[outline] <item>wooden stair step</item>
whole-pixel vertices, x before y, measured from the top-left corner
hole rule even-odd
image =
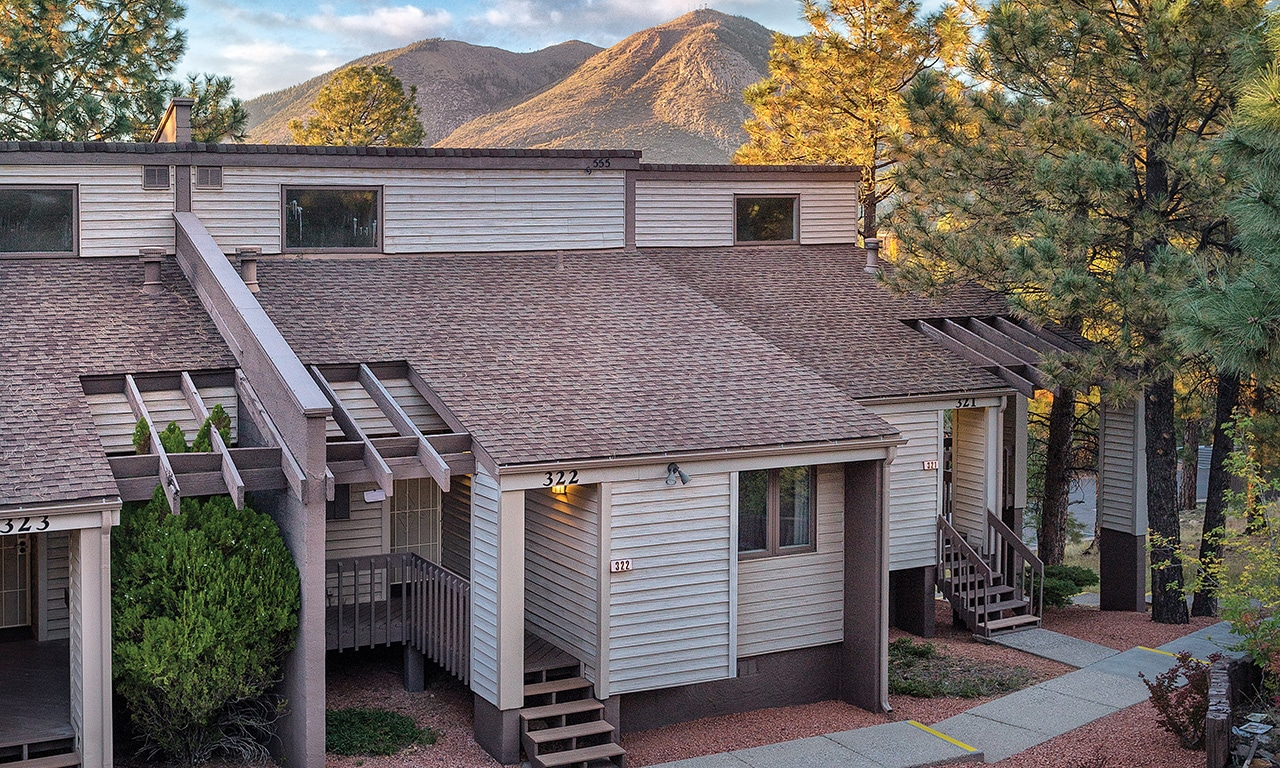
[[[524,696],[527,698],[531,696],[543,695],[590,688],[593,684],[584,678],[575,676],[570,678],[554,679],[548,681],[528,684],[524,685]]]
[[[544,755],[530,756],[530,763],[537,768],[552,768],[597,760],[609,759],[624,755],[625,751],[621,745],[613,742],[595,746]]]
[[[533,742],[539,745],[550,742],[601,734],[611,733],[614,729],[612,725],[603,720],[587,722],[560,727],[535,730],[529,730],[524,734]]]
[[[605,707],[602,703],[593,699],[586,699],[526,708],[519,710],[520,717],[526,721],[551,718],[590,712],[602,712]]]
[[[992,597],[998,597],[1014,592],[1013,587],[1004,585],[995,585],[973,590],[959,590],[957,594],[966,599],[971,599],[981,597],[991,598]]]
[[[1033,615],[1019,615],[1000,619],[989,620],[979,625],[989,631],[993,631],[1040,622],[1040,617]]]
[[[1008,600],[987,603],[984,607],[987,612],[991,612],[1012,610],[1025,607],[1029,605],[1029,601],[1022,599],[1012,599]]]

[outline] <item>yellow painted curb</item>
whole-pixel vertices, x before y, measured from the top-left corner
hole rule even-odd
[[[907,720],[908,723],[930,734],[969,752],[978,752],[979,750],[943,733],[929,727],[915,720]]]
[[[1176,658],[1177,654],[1154,648],[1143,646],[1136,646],[1136,648],[1154,653]],[[1205,660],[1197,659],[1193,657],[1193,661],[1206,665],[1209,663]]]

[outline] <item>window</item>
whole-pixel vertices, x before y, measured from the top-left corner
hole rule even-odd
[[[439,486],[431,479],[395,480],[391,506],[391,553],[413,552],[432,562],[440,563],[441,526],[442,522],[442,501]]]
[[[796,197],[736,197],[736,241],[741,243],[756,242],[777,242],[796,241]]]
[[[155,190],[166,190],[170,188],[170,179],[169,166],[143,166],[143,178],[142,185],[144,189]]]
[[[335,498],[331,501],[326,501],[326,521],[343,520],[350,520],[350,486],[346,484],[339,484],[335,486]]]
[[[815,521],[816,471],[814,467],[805,466],[766,470],[741,471],[738,476],[738,497],[739,555],[746,558],[814,551],[816,538]]]
[[[214,166],[198,166],[196,169],[196,175],[195,186],[198,188],[204,188],[221,189],[223,185],[223,168]]]
[[[373,188],[346,188],[282,187],[285,250],[379,250],[379,238],[380,190]]]
[[[0,187],[0,254],[41,255],[72,255],[75,251],[75,221],[76,193],[74,188],[30,187]]]

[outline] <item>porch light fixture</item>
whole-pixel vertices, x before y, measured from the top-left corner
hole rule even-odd
[[[691,480],[690,476],[679,467],[677,463],[673,462],[668,464],[667,469],[667,476],[664,483],[669,486],[675,486],[678,478],[681,484],[688,484]]]
[[[562,484],[553,485],[551,489],[554,494],[561,495],[566,494],[567,490],[567,486]]]

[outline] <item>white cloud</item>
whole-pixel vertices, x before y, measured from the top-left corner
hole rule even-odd
[[[377,45],[398,45],[441,34],[452,26],[453,17],[447,10],[437,9],[429,12],[413,5],[377,7],[363,13],[341,14],[331,6],[321,6],[320,13],[306,17],[305,23],[314,30],[327,34],[340,35]]]
[[[246,99],[304,81],[335,68],[347,61],[348,57],[335,55],[325,49],[301,50],[284,43],[268,40],[251,40],[222,46],[209,55],[187,62],[194,65],[194,70],[215,72],[234,77],[236,96]]]

